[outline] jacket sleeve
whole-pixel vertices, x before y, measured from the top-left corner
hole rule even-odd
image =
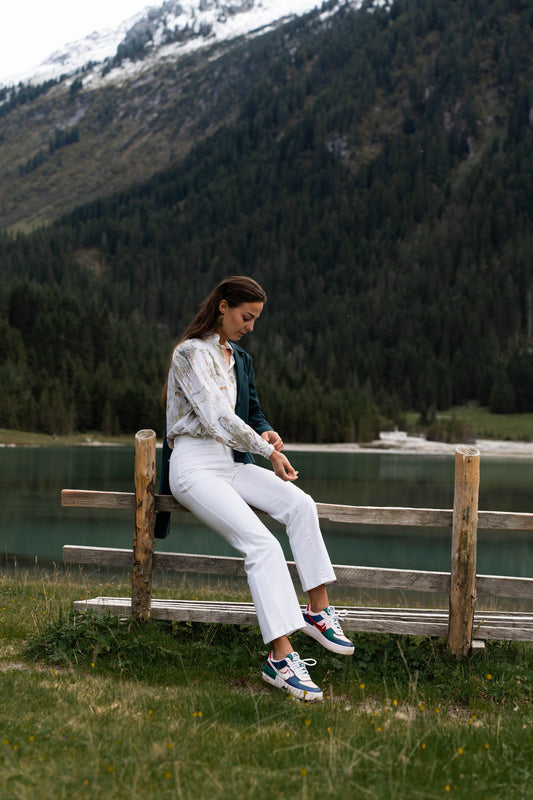
[[[248,420],[249,424],[256,432],[260,434],[268,430],[273,430],[272,426],[266,419],[261,409],[255,384],[255,376],[251,358],[246,359],[246,373],[248,381]]]
[[[207,435],[235,450],[242,452],[252,452],[263,456],[268,459],[274,450],[273,446],[262,439],[258,432],[245,422],[234,412],[227,394],[217,386],[212,359],[204,349],[181,347],[176,349],[172,362],[172,368],[175,372],[177,383],[196,415]]]

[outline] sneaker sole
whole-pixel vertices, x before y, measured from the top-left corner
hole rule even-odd
[[[323,701],[323,695],[322,691],[318,692],[312,692],[299,689],[288,684],[280,677],[273,678],[264,672],[262,674],[263,680],[271,685],[281,689],[298,699],[308,702]]]
[[[328,639],[315,627],[307,622],[305,622],[305,627],[301,630],[306,634],[320,643],[323,647],[336,654],[353,655],[355,649],[353,644],[349,645],[336,644]]]

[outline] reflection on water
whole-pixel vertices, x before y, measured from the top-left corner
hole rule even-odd
[[[39,560],[61,562],[63,543],[130,548],[132,539],[132,516],[130,512],[92,509],[63,509],[60,504],[60,490],[64,488],[133,491],[133,449],[113,447],[52,448],[0,448],[0,481],[2,501],[2,552]],[[447,508],[453,507],[454,455],[410,455],[390,453],[291,453],[291,459],[300,473],[299,485],[319,502],[360,505]],[[449,571],[451,530],[345,525],[325,521],[322,526],[333,563]],[[480,509],[533,512],[533,459],[486,459],[481,462]],[[478,542],[478,573],[533,577],[533,532],[480,532]],[[235,555],[231,547],[188,514],[173,514],[171,537],[157,543],[158,550]],[[281,527],[273,523],[271,527],[286,545]]]

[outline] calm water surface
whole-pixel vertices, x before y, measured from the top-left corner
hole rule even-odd
[[[63,509],[60,504],[61,488],[133,491],[133,448],[115,447],[52,448],[0,448],[1,544],[3,560],[7,554],[44,563],[61,562],[63,544],[130,547],[132,540],[132,516],[130,512],[87,509]],[[454,455],[409,455],[397,453],[294,453],[289,456],[300,473],[299,485],[319,502],[364,505],[448,508],[453,507]],[[322,528],[333,563],[449,571],[451,530],[345,525],[323,521]],[[533,512],[533,459],[481,458],[480,509]],[[480,532],[478,542],[478,573],[533,577],[533,532]],[[236,554],[224,541],[187,514],[173,514],[171,537],[156,544],[160,550],[228,555]],[[285,541],[282,529],[273,522],[271,528]]]

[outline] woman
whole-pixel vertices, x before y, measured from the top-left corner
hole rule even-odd
[[[262,674],[263,679],[299,698],[322,700],[322,691],[311,679],[306,666],[315,660],[302,660],[292,648],[288,636],[296,630],[302,630],[336,653],[353,654],[353,644],[344,636],[333,607],[329,605],[326,584],[336,579],[320,531],[315,502],[294,484],[298,474],[282,451],[284,442],[262,415],[256,392],[251,357],[235,343],[253,330],[266,302],[265,292],[252,278],[235,276],[223,280],[206,299],[172,354],[166,387],[167,439],[171,450],[169,479],[171,492],[178,501],[219,534],[244,556],[246,573],[263,638],[272,647]],[[309,596],[309,604],[303,616],[280,544],[249,506],[259,509],[285,524],[302,586]],[[255,465],[252,453],[271,461],[273,471]]]

